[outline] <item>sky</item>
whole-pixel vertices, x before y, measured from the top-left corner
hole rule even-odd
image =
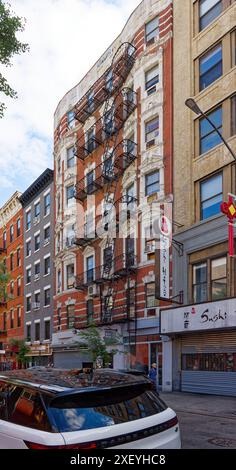
[[[16,90],[18,95],[18,99],[10,99],[1,94],[0,98],[7,106],[4,118],[0,120],[0,208],[16,190],[22,192],[48,167],[53,169],[53,117],[57,104],[66,92],[78,83],[118,35],[121,31],[130,14],[140,2],[139,0],[9,0],[13,11],[18,15],[26,19],[25,31],[17,35],[21,41],[29,43],[30,51],[15,57],[12,61],[12,67],[1,68],[1,72],[7,79],[12,88]]]

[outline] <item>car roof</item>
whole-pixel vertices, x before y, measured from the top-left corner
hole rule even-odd
[[[20,386],[26,386],[32,389],[40,390],[51,395],[68,394],[77,392],[93,391],[115,387],[119,387],[144,383],[150,383],[149,379],[145,378],[139,371],[131,370],[122,370],[122,371],[110,369],[96,369],[91,375],[77,369],[70,370],[41,367],[33,367],[33,368],[9,371],[0,373],[0,381],[2,381]]]

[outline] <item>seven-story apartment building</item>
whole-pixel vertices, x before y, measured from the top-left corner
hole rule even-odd
[[[122,32],[77,86],[67,93],[60,102],[55,113],[54,153],[55,157],[55,280],[56,284],[53,345],[55,365],[70,367],[84,365],[90,360],[85,351],[80,350],[78,331],[92,323],[96,324],[107,338],[117,333],[123,337],[122,351],[129,354],[117,354],[114,359],[114,367],[134,366],[142,368],[149,367],[151,362],[158,362],[161,382],[162,352],[162,342],[159,333],[159,304],[155,297],[155,257],[156,243],[150,226],[146,227],[142,208],[150,211],[154,203],[161,204],[172,199],[172,2],[168,0],[144,0],[131,15]]]

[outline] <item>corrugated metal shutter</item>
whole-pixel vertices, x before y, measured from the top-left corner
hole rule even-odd
[[[189,334],[181,336],[181,345],[182,353],[193,353],[228,352],[236,352],[236,330],[229,330],[231,331],[207,332],[195,334]]]
[[[185,392],[202,393],[227,396],[236,396],[236,372],[224,372],[202,371],[181,371],[181,390]],[[231,330],[229,331],[212,331],[195,334],[189,334],[181,336],[181,350],[182,354],[211,353],[231,353],[236,352],[236,330]]]
[[[181,390],[184,392],[190,392],[208,394],[227,396],[236,396],[236,372],[222,372],[188,371],[182,371],[182,385]]]

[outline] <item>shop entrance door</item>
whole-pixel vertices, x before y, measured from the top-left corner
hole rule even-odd
[[[157,380],[158,390],[162,390],[162,343],[150,343],[149,365],[149,371],[153,362],[157,364]]]

